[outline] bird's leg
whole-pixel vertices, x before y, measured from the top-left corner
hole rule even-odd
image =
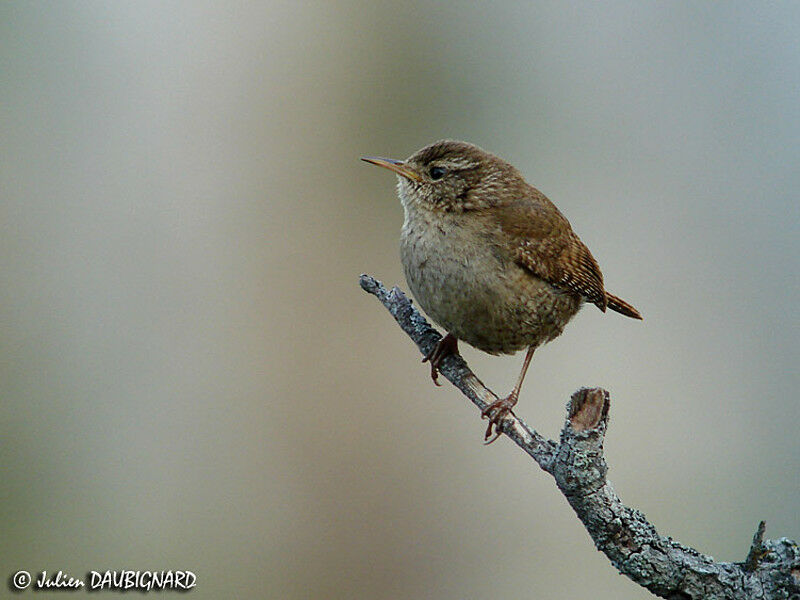
[[[522,368],[515,386],[509,395],[504,398],[500,398],[483,409],[481,414],[482,418],[489,418],[489,423],[485,435],[486,444],[490,444],[500,436],[501,432],[497,426],[500,422],[513,408],[517,404],[520,389],[535,350],[535,346],[530,346],[527,351]],[[492,437],[492,431],[495,428],[494,437]]]
[[[430,362],[431,372],[431,377],[433,381],[437,386],[442,386],[438,381],[438,369],[443,359],[450,354],[458,354],[457,338],[448,332],[425,357],[421,362]]]

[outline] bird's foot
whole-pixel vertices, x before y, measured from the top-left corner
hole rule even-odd
[[[439,366],[444,358],[451,354],[458,354],[457,338],[448,333],[445,337],[443,337],[429,353],[425,357],[422,362],[429,362],[431,369],[431,377],[433,381],[437,386],[441,386],[438,379]]]
[[[485,444],[488,445],[495,441],[502,433],[499,428],[500,423],[509,413],[513,414],[512,409],[516,405],[518,398],[518,394],[515,390],[506,397],[501,398],[493,402],[484,408],[481,413],[481,417],[490,419],[485,435]]]

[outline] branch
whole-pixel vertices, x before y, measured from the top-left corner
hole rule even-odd
[[[610,401],[608,392],[599,388],[585,389],[575,392],[567,406],[567,417],[558,442],[545,438],[513,414],[505,416],[498,428],[534,459],[540,468],[551,475],[600,551],[606,555],[618,571],[657,596],[673,600],[763,600],[800,598],[800,549],[796,543],[786,538],[763,541],[764,523],[759,525],[746,560],[740,563],[715,562],[713,558],[659,534],[642,513],[623,504],[606,477],[608,467],[603,456],[603,443],[608,423]],[[360,284],[364,290],[378,298],[424,355],[428,354],[441,337],[398,287],[388,290],[378,281],[367,275],[361,275]],[[454,385],[481,410],[497,398],[472,372],[460,355],[449,355],[440,364],[440,373]]]

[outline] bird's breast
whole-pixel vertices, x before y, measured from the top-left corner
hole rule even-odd
[[[418,303],[431,318],[453,335],[484,351],[492,353],[512,353],[532,345],[539,345],[559,335],[567,321],[576,313],[580,305],[580,299],[557,290],[521,267],[485,234],[487,228],[483,226],[473,228],[455,215],[439,214],[433,215],[407,214],[401,234],[401,259],[409,286]]]

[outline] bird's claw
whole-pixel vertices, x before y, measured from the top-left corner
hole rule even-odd
[[[441,387],[442,385],[438,380],[439,371],[436,364],[432,360],[430,366],[431,370],[431,377],[435,385]],[[424,358],[423,358],[422,362],[428,362],[429,360],[430,354]]]
[[[517,404],[517,397],[513,393],[507,397],[499,399],[486,406],[481,412],[481,419],[487,418],[489,422],[484,438],[484,444],[487,445],[495,441],[502,433],[500,426],[504,418],[509,414],[513,414],[512,408]]]
[[[458,353],[457,339],[449,333],[441,339],[427,355],[423,358],[422,363],[430,362],[431,372],[431,377],[435,385],[441,387],[442,384],[438,382],[439,367],[443,359],[449,355]]]

